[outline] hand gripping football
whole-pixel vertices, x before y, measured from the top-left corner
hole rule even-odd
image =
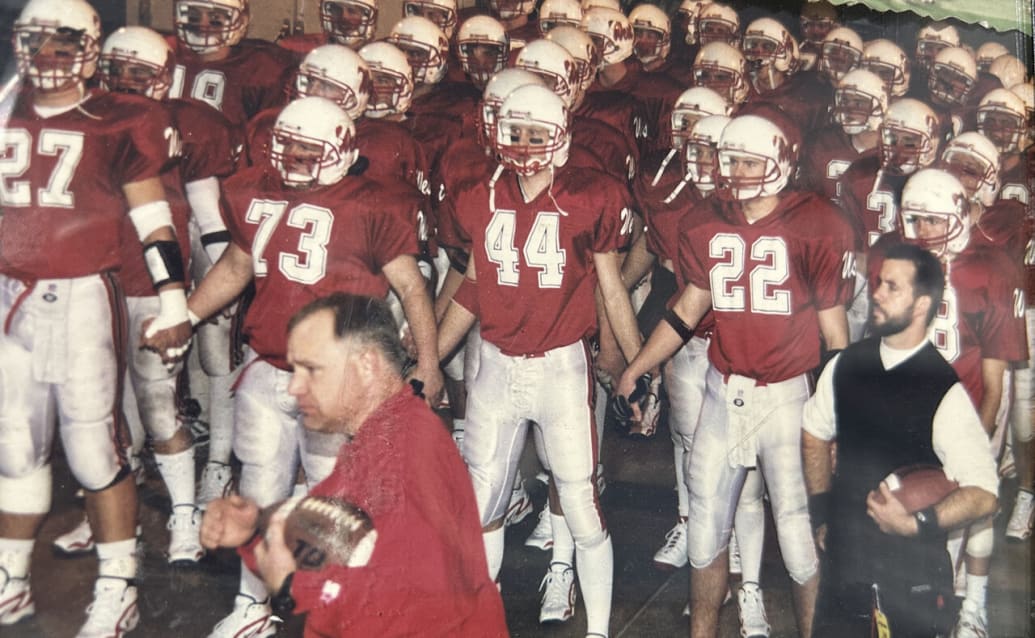
[[[378,535],[368,515],[358,507],[336,498],[319,496],[307,496],[290,499],[268,509],[276,515],[285,516],[284,537],[285,543],[292,552],[299,569],[316,571],[330,565],[357,567],[367,563],[373,551]],[[260,529],[265,531],[266,525],[260,524]]]
[[[929,465],[912,465],[900,468],[888,475],[884,480],[889,489],[902,503],[908,512],[912,514],[932,506],[939,502],[958,487],[958,483],[947,478],[944,472],[940,467]]]

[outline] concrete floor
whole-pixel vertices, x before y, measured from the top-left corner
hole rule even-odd
[[[681,613],[689,590],[687,569],[664,573],[652,568],[652,557],[675,519],[671,442],[664,427],[651,440],[630,440],[609,429],[602,452],[609,486],[602,499],[615,547],[615,584],[611,629],[613,638],[687,635],[687,624]],[[167,496],[154,470],[141,491],[141,513],[144,535],[140,590],[142,622],[132,636],[138,638],[203,637],[230,608],[237,585],[236,561],[230,552],[208,557],[193,569],[171,569],[165,562]],[[79,521],[83,509],[73,496],[74,484],[58,460],[54,510],[45,525],[34,555],[33,579],[37,616],[16,626],[0,629],[0,636],[13,638],[72,637],[82,621],[96,567],[94,558],[60,559],[51,554],[50,541]],[[582,637],[586,627],[581,605],[575,617],[561,626],[543,627],[537,624],[539,599],[538,586],[549,562],[549,553],[522,546],[537,520],[535,514],[508,530],[506,554],[501,579],[508,624],[513,636]],[[1031,545],[1005,543],[1000,529],[990,588],[991,636],[1015,638],[1033,636]],[[773,638],[796,636],[787,580],[769,527],[762,579]],[[736,607],[728,604],[722,611],[720,637],[739,637]],[[301,620],[296,618],[280,631],[280,636],[301,636]],[[545,500],[545,490],[535,481],[528,482],[538,506]],[[1012,505],[1012,486],[1006,486],[1010,498],[1003,502]]]

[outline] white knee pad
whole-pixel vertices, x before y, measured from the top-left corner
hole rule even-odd
[[[0,511],[13,514],[22,514],[31,515],[49,513],[52,497],[52,473],[50,464],[44,464],[19,477],[12,477],[0,476]]]
[[[162,379],[134,379],[132,390],[135,395],[137,409],[144,428],[154,442],[161,443],[171,440],[181,427],[175,402],[176,384],[175,376]]]
[[[991,556],[994,548],[994,528],[991,519],[973,523],[969,529],[969,535],[967,539],[965,551],[966,555],[975,558],[987,558]]]
[[[34,443],[32,433],[27,425],[13,424],[11,419],[0,418],[0,476],[11,477],[24,476],[43,463],[46,457],[46,453],[38,449]],[[0,393],[4,388],[0,387]]]
[[[113,435],[114,424],[111,419],[90,422],[74,421],[64,423],[59,427],[67,460],[73,475],[83,488],[90,491],[96,491],[109,487],[125,467]]]
[[[577,548],[589,548],[597,546],[606,539],[607,535],[596,499],[591,477],[577,481],[567,481],[559,479],[555,473],[553,477],[564,516]]]
[[[216,323],[206,322],[200,324],[196,327],[199,362],[203,371],[209,376],[224,376],[230,374],[233,369],[231,358],[232,343],[231,334],[232,320],[217,314]]]

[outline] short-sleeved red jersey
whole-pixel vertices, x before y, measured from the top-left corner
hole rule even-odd
[[[487,180],[474,182],[457,194],[456,210],[462,230],[472,239],[472,255],[478,276],[476,288],[477,309],[469,308],[480,318],[482,338],[500,348],[505,354],[517,356],[537,354],[576,342],[592,333],[597,326],[593,294],[597,282],[592,254],[614,251],[626,247],[634,221],[625,185],[603,173],[567,165],[556,172],[552,187],[526,203],[515,175],[507,170],[491,188]]]
[[[807,188],[836,203],[841,201],[839,189],[840,178],[853,162],[864,156],[877,154],[876,148],[860,153],[853,144],[851,138],[842,130],[841,126],[836,124],[825,127],[814,134],[807,136],[805,149],[801,154],[799,181],[803,188]]]
[[[295,62],[291,53],[268,42],[248,39],[232,48],[228,57],[218,61],[204,61],[196,54],[173,37],[169,39],[174,48],[177,61],[169,94],[171,98],[191,98],[207,104],[223,113],[234,126],[243,129],[249,120],[264,109],[283,105],[288,100],[286,91],[295,68]]]
[[[880,171],[880,157],[878,152],[860,157],[842,174],[840,186],[841,206],[859,234],[859,249],[873,245],[883,233],[898,232],[901,226],[899,218],[899,207],[902,189],[909,176],[895,175]]]
[[[694,231],[680,233],[679,267],[686,282],[710,291],[716,326],[709,349],[710,362],[723,374],[737,374],[766,383],[777,383],[813,369],[820,363],[820,336],[817,312],[849,302],[854,280],[853,233],[831,203],[810,192],[791,192],[783,194],[776,210],[751,224],[747,222],[738,204],[707,198],[695,207],[682,222]]]
[[[28,281],[43,278],[71,278],[117,269],[120,265],[119,241],[123,220],[128,212],[122,186],[158,176],[172,165],[176,156],[176,134],[167,111],[156,101],[136,96],[95,92],[88,95],[78,106],[58,115],[42,119],[34,110],[30,92],[19,95],[0,134],[5,177],[0,182],[0,203],[4,212],[0,229],[0,273]]]
[[[401,255],[418,255],[416,223],[421,201],[414,191],[387,188],[362,176],[350,175],[332,186],[298,190],[283,187],[278,175],[263,166],[243,170],[226,181],[223,189],[229,228],[234,242],[252,256],[256,294],[243,323],[251,347],[271,364],[285,369],[287,320],[307,302],[339,290],[380,298],[386,295],[389,287],[381,268]]]
[[[587,118],[599,121],[611,127],[622,135],[632,154],[634,161],[638,164],[640,155],[651,133],[648,115],[643,105],[626,93],[611,90],[588,93],[579,108],[572,113],[573,122],[579,119]]]
[[[679,242],[678,227],[680,218],[701,199],[698,190],[684,173],[678,151],[657,151],[646,158],[632,184],[633,197],[639,212],[644,216],[648,249],[661,261],[675,261]]]
[[[775,105],[796,124],[803,134],[807,134],[820,128],[828,122],[828,111],[833,99],[833,88],[813,72],[802,72],[791,76],[780,86],[765,93],[752,92],[749,96],[745,108],[755,102],[767,102]],[[745,109],[741,114],[753,112]]]
[[[1027,305],[1035,304],[1035,218],[1030,213],[1029,208],[1018,200],[999,200],[992,206],[985,210],[972,232],[971,241],[977,246],[984,246],[1003,252],[1012,263],[1022,266]]]
[[[1001,177],[1002,186],[999,192],[999,199],[1016,199],[1030,208],[1033,204],[1031,196],[1035,176],[1032,172],[1033,160],[1035,160],[1035,145],[1022,152],[1018,162],[1008,169],[1002,172]]]
[[[571,131],[572,144],[580,146],[595,154],[605,166],[605,172],[619,180],[626,181],[633,179],[638,163],[638,150],[630,145],[627,137],[613,127],[599,120],[590,117],[572,116]]]

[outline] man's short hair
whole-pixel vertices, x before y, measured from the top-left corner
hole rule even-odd
[[[400,340],[399,329],[387,303],[379,299],[340,292],[316,299],[308,303],[289,320],[288,333],[309,316],[323,310],[330,310],[334,316],[334,336],[340,340],[350,338],[378,347],[387,359],[401,373],[408,359],[408,355]]]
[[[886,253],[885,260],[892,259],[902,260],[911,262],[915,268],[915,274],[912,284],[914,292],[914,297],[927,296],[932,300],[925,323],[930,324],[937,312],[942,300],[945,284],[945,277],[942,265],[938,258],[928,250],[918,245],[909,243],[893,245]]]

